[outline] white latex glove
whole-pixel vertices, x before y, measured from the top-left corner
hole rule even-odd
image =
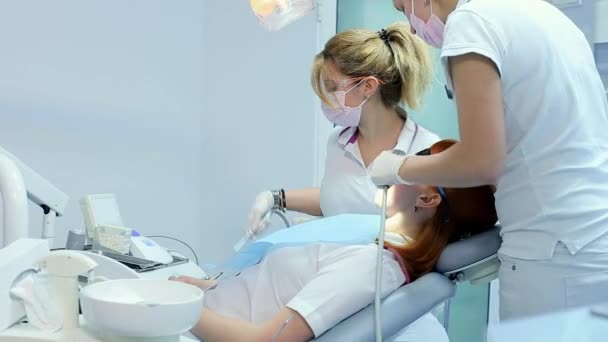
[[[398,174],[400,168],[408,157],[404,152],[393,150],[388,151],[383,151],[372,163],[368,168],[368,172],[374,184],[379,187],[387,186],[391,186],[395,184],[408,184]]]
[[[254,203],[250,211],[248,219],[248,223],[247,235],[251,237],[256,234],[263,232],[269,225],[273,207],[274,205],[274,197],[270,191],[265,191],[258,194],[255,199]]]

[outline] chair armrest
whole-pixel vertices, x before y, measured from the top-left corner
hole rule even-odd
[[[405,327],[433,309],[437,305],[454,296],[457,287],[445,276],[434,272],[425,275],[415,281],[396,290],[382,301],[382,334],[387,338],[392,337]],[[315,340],[324,342],[337,341],[371,341],[375,340],[374,323],[374,303],[347,318]]]

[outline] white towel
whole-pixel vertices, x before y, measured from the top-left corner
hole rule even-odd
[[[21,301],[24,306],[29,323],[33,326],[41,330],[48,332],[54,332],[60,329],[63,322],[63,318],[61,312],[58,307],[53,305],[54,303],[51,296],[52,290],[52,286],[48,274],[44,273],[36,273],[32,271],[22,277],[10,290],[10,294]]]

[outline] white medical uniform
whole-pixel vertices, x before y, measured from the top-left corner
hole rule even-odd
[[[378,189],[371,179],[362,159],[357,140],[357,128],[348,128],[336,127],[329,138],[326,159],[325,174],[320,189],[320,202],[321,210],[324,216],[330,216],[349,213],[364,214],[378,214],[379,210],[374,202],[375,195]],[[404,125],[394,149],[409,154],[414,154],[428,147],[440,140],[438,136],[419,125],[408,119]]]
[[[372,182],[361,156],[357,139],[358,134],[356,128],[350,128],[336,127],[330,136],[328,143],[324,177],[320,189],[320,202],[321,210],[324,216],[330,216],[349,213],[364,214],[378,214],[379,210],[374,202],[377,186]],[[422,342],[431,341],[438,342],[449,341],[444,328],[431,313],[424,315],[401,331],[393,341],[408,342]],[[440,140],[438,136],[417,124],[412,119],[407,119],[394,149],[413,154],[429,147],[434,143]]]
[[[449,81],[448,58],[473,53],[487,57],[494,62],[501,76],[507,149],[505,168],[497,184],[496,204],[502,231],[503,243],[499,252],[503,262],[500,271],[500,311],[502,320],[608,300],[608,200],[608,107],[605,91],[595,65],[593,53],[583,33],[560,11],[545,1],[535,0],[472,0],[459,6],[447,19],[441,56]]]
[[[273,250],[258,264],[245,270],[238,276],[219,284],[216,289],[207,291],[205,295],[205,306],[225,316],[245,320],[257,324],[262,323],[270,319],[286,306],[298,312],[305,320],[317,337],[343,320],[373,302],[375,294],[376,244],[358,245],[347,245],[320,243],[298,246],[284,247]],[[385,250],[383,260],[382,297],[385,297],[404,283],[405,277],[398,263],[391,252]]]

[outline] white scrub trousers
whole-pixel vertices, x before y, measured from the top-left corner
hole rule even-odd
[[[587,245],[573,256],[561,242],[557,244],[552,258],[547,260],[523,260],[499,254],[501,265],[499,270],[500,288],[500,298],[499,307],[501,320],[507,320],[595,304],[602,302],[608,302],[608,233]]]

